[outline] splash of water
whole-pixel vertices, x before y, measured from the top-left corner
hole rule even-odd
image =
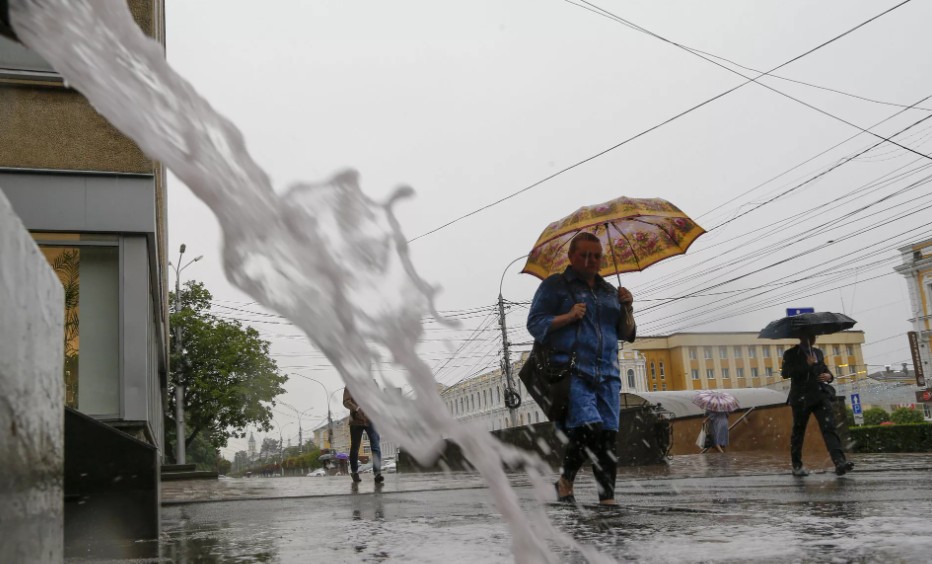
[[[215,212],[223,232],[223,263],[227,278],[265,306],[291,319],[329,359],[370,416],[421,463],[430,463],[438,454],[444,435],[455,441],[488,483],[494,501],[513,532],[513,552],[518,562],[551,562],[556,558],[549,545],[553,542],[581,551],[590,561],[607,561],[607,557],[578,544],[551,524],[542,507],[523,512],[503,470],[503,464],[526,469],[540,501],[553,492],[544,478],[550,470],[536,457],[499,442],[481,427],[457,423],[445,409],[429,367],[415,353],[422,330],[420,319],[427,313],[439,318],[433,306],[434,289],[419,277],[409,257],[406,242],[391,207],[413,190],[402,186],[386,202],[376,202],[362,194],[355,171],[342,172],[324,183],[296,185],[283,195],[276,194],[267,175],[247,153],[242,135],[166,63],[162,47],[142,34],[123,3],[56,0],[11,0],[10,9],[14,30],[26,45],[41,55],[112,124],[135,141],[148,156],[162,162]],[[372,365],[386,353],[404,369],[414,397],[383,393],[373,378]]]

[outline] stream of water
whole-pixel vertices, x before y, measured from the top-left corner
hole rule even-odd
[[[44,57],[61,74],[67,84],[81,92],[98,111],[153,158],[169,167],[217,216],[223,232],[223,264],[228,279],[260,303],[292,320],[328,358],[372,419],[416,459],[426,464],[436,458],[445,436],[456,442],[486,481],[498,510],[509,523],[516,562],[553,562],[552,542],[575,548],[592,561],[610,561],[604,555],[578,544],[551,524],[542,508],[523,512],[504,474],[503,463],[526,468],[541,501],[554,497],[549,468],[538,459],[495,440],[484,428],[455,421],[441,402],[431,370],[416,353],[423,315],[439,316],[433,306],[434,288],[419,277],[408,255],[406,240],[393,213],[393,204],[414,193],[409,187],[400,187],[384,202],[373,201],[362,192],[356,171],[345,170],[322,182],[297,184],[281,195],[275,192],[268,176],[247,152],[242,134],[167,64],[162,46],[141,33],[123,2],[79,0],[11,0],[10,7],[12,25],[23,43]],[[372,369],[380,358],[388,358],[404,368],[411,395],[384,393]]]

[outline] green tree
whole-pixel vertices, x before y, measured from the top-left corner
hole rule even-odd
[[[896,424],[905,424],[924,423],[924,417],[922,412],[918,410],[906,407],[902,407],[894,410],[890,416],[890,421]]]
[[[270,428],[275,397],[284,392],[283,385],[288,377],[279,373],[276,363],[269,357],[269,343],[261,339],[257,330],[237,322],[220,319],[210,314],[212,296],[202,283],[189,280],[181,290],[180,304],[170,318],[171,326],[181,328],[181,347],[175,346],[176,331],[172,331],[171,380],[167,418],[170,422],[168,428],[173,430],[175,409],[174,383],[181,382],[185,387],[186,448],[199,436],[214,450],[226,446],[228,437],[244,437],[248,424],[267,432]],[[173,440],[173,432],[168,432],[169,440]],[[172,292],[171,303],[177,305]]]
[[[877,407],[866,409],[863,413],[865,425],[879,425],[890,420],[887,412],[884,409]]]

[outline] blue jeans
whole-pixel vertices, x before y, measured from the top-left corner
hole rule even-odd
[[[604,430],[617,431],[619,426],[620,396],[621,381],[617,378],[602,378],[596,384],[588,377],[573,374],[571,378],[569,397],[569,409],[565,427],[571,429],[586,426],[598,425]]]
[[[381,474],[381,460],[380,437],[374,426],[371,424],[366,426],[358,425],[350,425],[350,435],[351,441],[349,457],[351,472],[356,473],[358,470],[359,451],[362,443],[362,433],[365,431],[369,439],[372,456],[373,474]]]

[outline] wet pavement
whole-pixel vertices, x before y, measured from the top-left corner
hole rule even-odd
[[[618,480],[619,509],[605,509],[585,504],[597,498],[590,474],[580,476],[576,493],[583,506],[547,505],[544,509],[560,529],[618,561],[667,562],[736,562],[754,559],[771,562],[926,562],[932,549],[929,521],[932,511],[929,482],[932,477],[932,455],[851,455],[857,470],[843,478],[817,468],[807,479],[789,476],[785,457],[741,453],[678,456],[667,466],[622,468]],[[222,479],[215,482],[167,482],[163,490],[162,539],[94,549],[90,552],[70,551],[69,561],[97,560],[106,555],[125,561],[218,562],[512,562],[509,530],[495,509],[480,478],[471,474],[391,474],[377,492],[369,474],[354,492],[348,477]],[[526,480],[516,475],[511,479],[527,509],[534,508],[533,493]],[[554,546],[560,562],[584,562],[582,556]]]

